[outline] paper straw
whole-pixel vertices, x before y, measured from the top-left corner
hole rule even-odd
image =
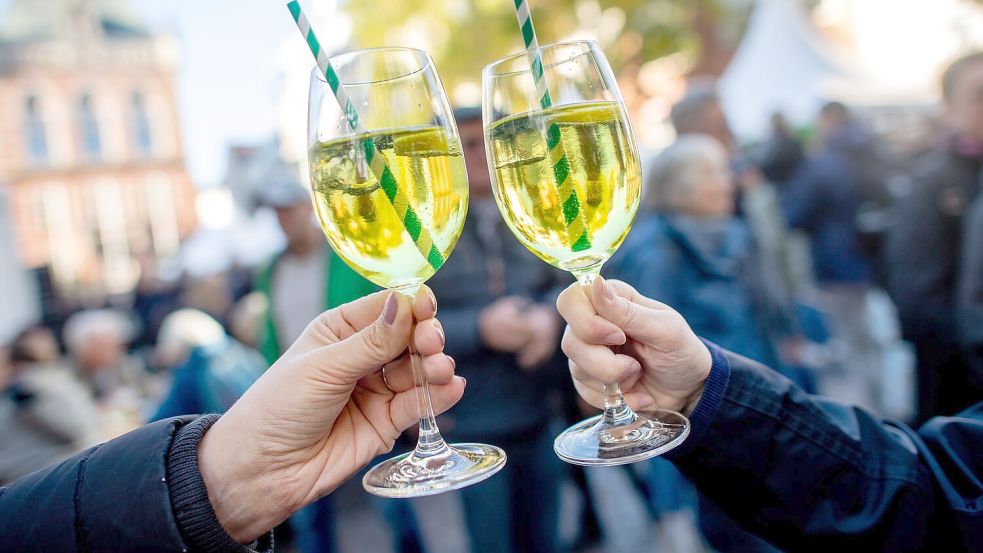
[[[552,122],[546,132],[546,140],[559,196],[562,201],[562,208],[572,251],[577,252],[591,248],[586,219],[581,209],[581,203],[575,186],[570,177],[570,166],[562,146],[560,128]],[[528,54],[541,108],[546,109],[553,106],[544,72],[541,55],[527,0],[514,0],[515,10],[526,50]]]
[[[367,162],[389,201],[421,254],[436,272],[443,264],[445,259],[433,242],[432,236],[415,212],[403,190],[399,186],[383,156],[377,149],[371,138],[364,138],[361,145]],[[327,82],[353,131],[358,135],[366,132],[353,103],[348,96],[326,54],[323,50],[297,0],[293,0],[286,5],[316,60],[317,65]]]

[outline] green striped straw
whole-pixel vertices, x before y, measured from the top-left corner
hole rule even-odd
[[[432,240],[432,236],[415,212],[407,196],[399,186],[384,157],[377,149],[372,139],[367,137],[362,140],[362,147],[366,161],[411,238],[422,255],[436,272],[446,261]],[[292,0],[287,5],[294,20],[316,60],[317,66],[325,78],[345,116],[350,126],[357,135],[366,132],[352,101],[348,96],[326,54],[323,50],[297,0]]]
[[[563,212],[572,251],[577,252],[585,250],[591,247],[585,216],[581,210],[581,203],[575,186],[570,175],[570,165],[562,145],[560,129],[556,123],[551,123],[546,132],[546,140],[560,199],[562,203]],[[544,72],[541,55],[527,0],[514,0],[515,10],[526,50],[530,58],[531,68],[541,108],[545,110],[553,106]]]

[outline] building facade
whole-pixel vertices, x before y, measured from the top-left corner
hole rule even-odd
[[[48,268],[56,286],[62,293],[87,295],[118,294],[131,290],[138,276],[137,257],[171,257],[195,226],[194,188],[185,170],[177,112],[174,77],[177,55],[176,43],[168,37],[151,35],[121,0],[14,0],[0,19],[0,186],[6,188],[19,259],[28,268]]]

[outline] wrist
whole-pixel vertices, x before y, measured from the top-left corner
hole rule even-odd
[[[231,437],[243,435],[230,428],[234,422],[223,417],[206,432],[199,445],[198,456],[199,469],[207,491],[208,499],[221,526],[239,543],[249,543],[266,533],[289,515],[289,509],[278,508],[279,502],[272,499],[276,497],[273,490],[265,490],[264,479],[257,469],[259,464],[251,460],[240,444],[236,444]]]
[[[697,360],[694,364],[694,369],[698,383],[696,388],[692,394],[685,400],[681,413],[688,417],[690,416],[702,397],[706,383],[712,369],[713,363],[713,359],[709,349],[706,345],[701,342],[698,349]]]

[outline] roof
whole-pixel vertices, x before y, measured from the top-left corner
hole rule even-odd
[[[110,38],[121,38],[149,35],[148,30],[130,7],[126,0],[13,0],[10,6],[0,18],[0,42],[26,42],[47,40],[64,34],[63,27],[81,11],[96,19],[104,34]]]

